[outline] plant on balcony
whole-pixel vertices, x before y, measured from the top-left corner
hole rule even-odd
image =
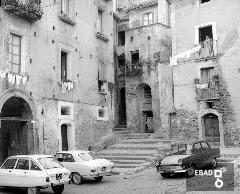
[[[96,35],[96,37],[106,42],[110,41],[109,40],[109,38],[104,34],[100,32],[97,32]]]
[[[43,12],[41,8],[41,0],[22,1],[20,0],[2,0],[2,4],[3,8],[11,14],[14,15],[21,17],[27,20],[28,21],[33,22],[41,19]]]

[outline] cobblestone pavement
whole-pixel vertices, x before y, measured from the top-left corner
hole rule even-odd
[[[176,193],[179,194],[186,193],[186,179],[181,176],[177,176],[167,179],[163,179],[160,174],[158,174],[154,168],[151,168],[139,173],[134,175],[124,176],[119,175],[117,176],[105,177],[102,181],[98,183],[92,180],[86,181],[86,183],[79,185],[70,184],[65,186],[64,194],[114,194],[172,194]],[[237,169],[239,175],[235,175],[235,184],[236,188],[234,193],[240,193],[239,185],[240,181],[240,170]],[[22,193],[21,190],[0,189],[0,193],[5,194],[18,194]],[[187,192],[190,194],[196,193],[199,194],[203,194],[207,193],[212,194],[222,194],[220,193],[229,194],[234,192]],[[41,193],[48,194],[53,194],[53,192],[49,189],[45,190],[42,190]]]

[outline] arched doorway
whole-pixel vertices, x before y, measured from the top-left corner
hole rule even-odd
[[[220,136],[219,125],[219,121],[218,116],[212,113],[208,113],[210,114],[206,114],[203,118],[205,131],[205,137],[206,139],[211,145],[220,146]]]
[[[139,84],[141,85],[137,86],[137,111],[139,123],[138,123],[140,130],[140,132],[145,133],[152,133],[154,132],[153,125],[153,120],[152,101],[152,94],[150,86],[146,84]]]
[[[20,154],[34,154],[34,139],[33,120],[33,116],[32,111],[29,105],[23,98],[17,97],[11,97],[7,100],[6,100],[2,107],[0,117],[1,124],[0,133],[0,163],[2,163],[8,156]]]

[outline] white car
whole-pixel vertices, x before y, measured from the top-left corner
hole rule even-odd
[[[72,175],[72,179],[73,183],[77,184],[81,184],[85,181],[83,180],[89,178],[93,178],[97,181],[101,181],[104,175],[105,176],[111,176],[113,172],[114,164],[114,163],[107,160],[98,158],[94,153],[89,151],[76,150],[74,151],[64,151],[58,152],[55,156],[56,159],[65,167],[71,171]]]
[[[0,186],[28,188],[28,192],[33,189],[35,193],[39,193],[40,189],[44,189],[51,186],[54,193],[62,193],[64,189],[64,183],[68,183],[70,181],[71,175],[70,171],[63,167],[53,156],[43,155],[20,155],[16,156],[11,156],[7,158],[0,168]]]

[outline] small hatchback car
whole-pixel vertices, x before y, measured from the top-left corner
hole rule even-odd
[[[17,187],[26,188],[34,190],[38,193],[40,192],[40,189],[44,189],[51,186],[54,193],[62,193],[64,189],[64,183],[68,183],[70,180],[70,171],[63,167],[53,156],[43,155],[20,155],[16,156],[12,156],[7,158],[0,168],[0,186],[7,187]]]
[[[205,167],[210,166],[214,169],[217,165],[217,163],[216,158],[220,157],[220,152],[219,148],[214,148],[209,145],[207,141],[203,140],[199,140],[201,141],[190,142],[192,143],[181,142],[177,143],[171,145],[172,151],[164,158],[158,159],[157,162],[156,167],[158,172],[160,172],[161,176],[165,178],[169,178],[172,174],[183,173],[188,177],[191,177],[195,175],[195,169],[200,169]]]
[[[64,151],[58,152],[55,156],[55,157],[63,166],[71,171],[72,175],[72,179],[73,183],[77,184],[81,184],[85,181],[83,180],[89,178],[93,178],[97,181],[101,181],[104,175],[105,176],[111,176],[113,172],[114,164],[114,163],[107,160],[98,158],[93,152],[87,151],[77,150],[73,150],[75,151]]]

